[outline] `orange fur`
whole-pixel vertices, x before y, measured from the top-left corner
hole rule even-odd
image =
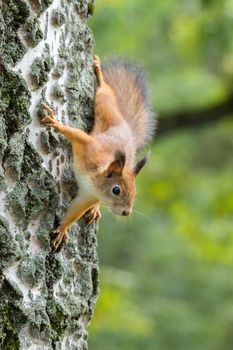
[[[135,178],[138,173],[145,162],[139,162],[135,168],[135,157],[137,149],[145,143],[147,126],[146,119],[147,112],[144,103],[144,99],[133,75],[126,71],[113,70],[113,75],[117,82],[115,88],[104,81],[109,79],[111,71],[102,73],[98,56],[94,56],[94,68],[97,80],[97,89],[95,101],[95,124],[92,132],[88,135],[84,131],[64,125],[57,121],[51,108],[46,105],[43,107],[50,113],[41,122],[54,128],[64,135],[72,143],[74,170],[80,189],[78,197],[74,199],[64,218],[63,222],[55,231],[57,235],[52,244],[56,250],[63,240],[67,241],[67,231],[70,225],[83,216],[86,221],[90,223],[100,218],[99,205],[100,202],[107,204],[113,212],[118,215],[130,215],[136,194]],[[132,123],[129,122],[129,113],[123,114],[126,110],[125,100],[127,97],[119,94],[127,94],[126,88],[127,82],[129,90],[129,102],[128,106],[135,112]],[[121,83],[124,90],[119,89]],[[123,102],[121,105],[121,98]]]

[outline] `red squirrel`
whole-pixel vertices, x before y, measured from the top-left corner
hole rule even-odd
[[[99,57],[95,55],[93,65],[97,83],[97,88],[95,100],[95,121],[93,131],[89,134],[81,130],[65,125],[56,120],[53,110],[47,104],[42,107],[47,110],[48,115],[42,119],[42,123],[55,129],[62,134],[71,142],[73,154],[73,164],[75,176],[79,185],[78,196],[74,198],[61,224],[55,231],[56,236],[52,244],[55,251],[63,241],[67,243],[68,237],[67,229],[77,220],[84,216],[88,224],[98,220],[101,216],[99,208],[101,202],[109,206],[112,212],[117,215],[127,216],[131,214],[136,192],[135,178],[146,163],[146,157],[135,163],[136,152],[152,139],[155,122],[147,100],[143,74],[138,68],[120,61],[114,61],[102,69]]]

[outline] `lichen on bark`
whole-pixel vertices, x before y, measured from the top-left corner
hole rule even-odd
[[[34,47],[35,46],[41,41],[43,37],[43,33],[40,27],[40,23],[37,17],[33,15],[30,15],[27,19],[27,20],[23,28],[24,32],[24,38],[30,46]]]
[[[48,44],[46,44],[45,48],[41,57],[34,60],[31,66],[30,77],[32,82],[36,89],[37,88],[41,87],[48,81],[49,77],[49,74],[54,65],[54,61],[53,58],[50,53],[50,48]]]
[[[25,46],[21,41],[18,35],[18,30],[21,25],[25,24],[30,13],[29,8],[26,3],[22,0],[14,1],[16,0],[7,0],[9,1],[4,1],[0,3],[1,9],[1,26],[0,24],[1,32],[1,52],[4,57],[4,63],[15,63],[25,54],[26,50]]]
[[[0,43],[0,193],[1,198],[0,211],[0,346],[1,350],[28,350],[32,348],[38,350],[68,349],[82,350],[87,349],[87,325],[92,316],[98,292],[98,265],[96,231],[96,225],[87,226],[81,221],[74,225],[70,231],[69,243],[57,253],[52,252],[50,242],[51,234],[61,219],[72,197],[78,190],[72,171],[72,160],[70,146],[66,140],[56,133],[40,126],[41,111],[40,102],[52,103],[59,119],[69,124],[89,130],[93,123],[94,81],[92,63],[93,37],[86,24],[91,2],[86,0],[71,0],[67,1],[55,0],[8,0],[0,3],[0,34],[3,39]]]

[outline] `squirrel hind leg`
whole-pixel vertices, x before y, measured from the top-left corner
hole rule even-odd
[[[95,55],[94,58],[93,62],[94,70],[97,80],[97,83],[100,88],[104,83],[104,80],[101,68],[101,62],[99,56]]]

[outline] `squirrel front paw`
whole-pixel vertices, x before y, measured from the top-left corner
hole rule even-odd
[[[47,124],[45,125],[50,126],[54,127],[58,124],[58,120],[57,122],[54,112],[48,105],[44,104],[42,104],[42,107],[46,110],[47,110],[49,114],[42,119],[41,122],[43,124]]]
[[[97,204],[92,207],[86,212],[85,213],[82,218],[84,219],[85,223],[89,225],[90,224],[94,222],[96,222],[97,223],[101,217],[100,209],[100,205],[98,204]]]
[[[53,249],[56,251],[64,240],[65,245],[68,241],[68,236],[67,229],[62,225],[61,225],[52,233],[56,234],[56,236],[52,242]]]

